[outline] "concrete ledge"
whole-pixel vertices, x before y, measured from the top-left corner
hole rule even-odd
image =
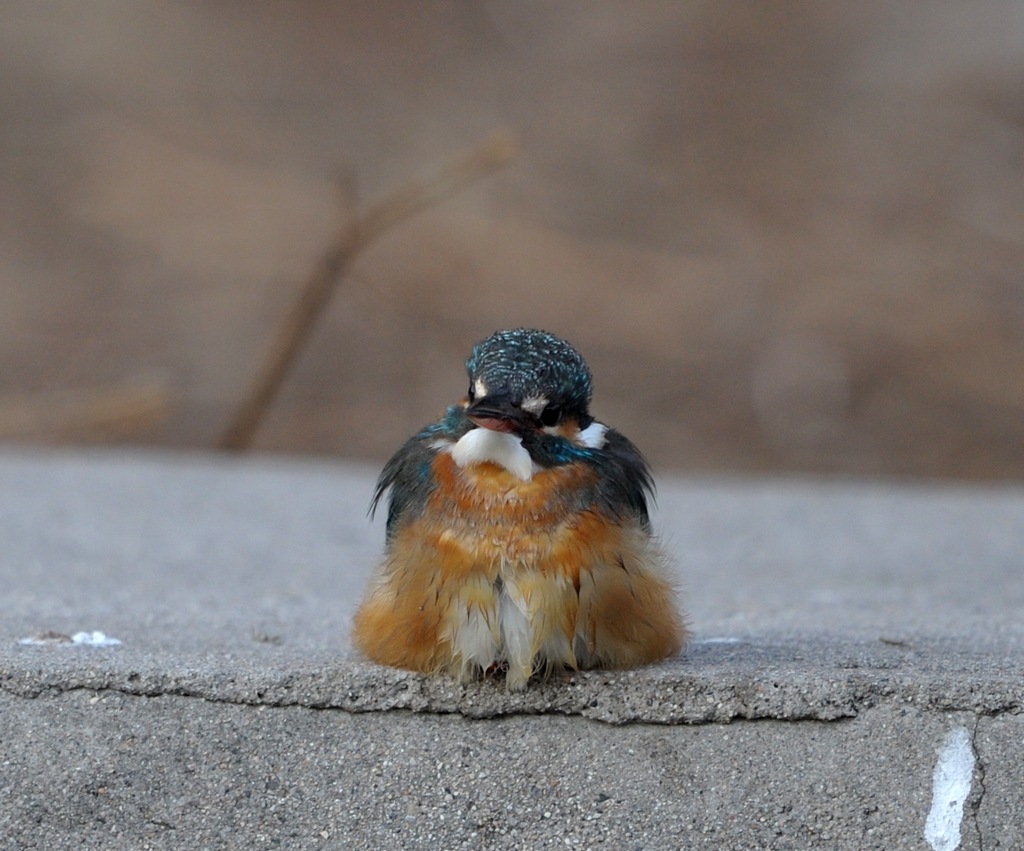
[[[17,847],[591,847],[952,848],[954,826],[962,848],[1024,847],[1024,618],[1024,489],[798,481],[661,479],[659,526],[677,557],[696,640],[681,659],[635,672],[581,672],[510,694],[494,681],[463,685],[368,665],[347,655],[348,622],[379,549],[383,531],[364,517],[376,470],[367,467],[280,459],[243,460],[144,453],[8,453],[0,454],[0,570],[6,604],[0,612],[0,754],[4,767],[0,833]],[[942,754],[961,739],[970,758],[965,800],[946,807]],[[62,643],[20,644],[18,639],[99,629],[123,642],[113,648]]]

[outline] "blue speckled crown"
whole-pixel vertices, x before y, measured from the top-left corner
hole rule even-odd
[[[480,380],[485,384],[489,394],[507,393],[518,399],[542,395],[558,401],[569,410],[586,413],[590,401],[592,388],[590,372],[581,355],[567,342],[545,331],[521,328],[497,332],[476,345],[466,363],[471,383]]]

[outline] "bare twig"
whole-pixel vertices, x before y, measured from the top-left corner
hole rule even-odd
[[[239,451],[247,449],[317,319],[321,315],[342,275],[359,252],[394,226],[448,197],[507,163],[516,153],[516,142],[507,134],[496,134],[467,155],[455,160],[427,179],[412,181],[368,209],[361,217],[343,226],[303,285],[283,320],[247,395],[235,413],[217,445],[222,449]]]

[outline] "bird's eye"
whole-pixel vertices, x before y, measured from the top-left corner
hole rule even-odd
[[[540,420],[543,426],[548,427],[556,426],[560,422],[562,415],[562,409],[557,405],[549,405],[544,408],[540,415]]]
[[[469,403],[473,403],[475,396],[475,389],[473,384],[471,383],[467,392],[467,399]]]

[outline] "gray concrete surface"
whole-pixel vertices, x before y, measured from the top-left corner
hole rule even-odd
[[[0,453],[0,843],[11,848],[765,848],[1008,849],[1024,847],[1024,488],[790,480],[661,478],[657,522],[678,562],[695,641],[679,660],[634,672],[590,672],[559,678],[512,696],[492,681],[467,685],[379,668],[349,656],[348,621],[381,545],[382,523],[365,517],[376,470],[337,462],[120,452],[7,452]],[[964,803],[948,806],[950,734],[962,729],[968,745]],[[121,645],[21,644],[19,639],[96,630],[118,639]],[[948,811],[944,833],[925,824]]]

